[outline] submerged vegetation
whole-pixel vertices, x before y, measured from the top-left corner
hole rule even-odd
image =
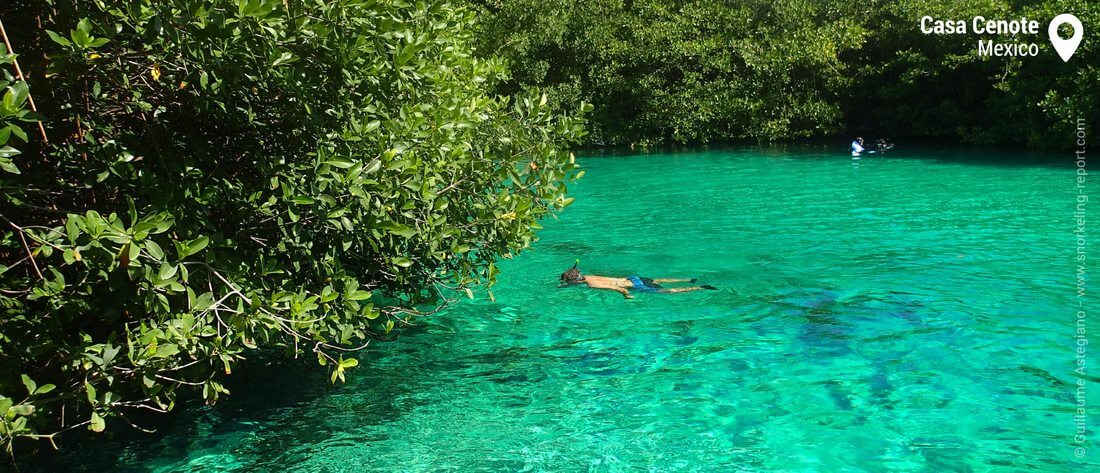
[[[5,6],[0,12],[19,56],[3,55],[6,94],[0,107],[0,189],[0,442],[10,449],[14,438],[51,439],[55,433],[82,426],[96,432],[138,410],[170,410],[182,389],[196,391],[209,403],[228,392],[219,379],[250,353],[265,349],[313,358],[338,380],[358,362],[346,353],[391,335],[410,317],[494,282],[496,259],[510,256],[530,243],[539,219],[567,205],[566,185],[578,172],[566,146],[582,135],[581,104],[564,113],[551,111],[542,94],[508,100],[487,91],[503,72],[501,62],[472,56],[472,11],[446,2],[253,0],[55,0]],[[45,121],[44,136],[39,136],[28,102],[32,93]],[[16,78],[15,59],[30,82]]]
[[[774,140],[827,136],[843,131],[881,136],[960,140],[971,143],[1071,147],[1074,121],[1078,117],[1096,123],[1100,95],[1093,85],[1100,82],[1100,48],[1086,40],[1068,65],[1055,54],[1046,35],[1046,23],[1059,13],[1072,12],[1086,25],[1100,24],[1100,8],[1081,1],[1020,2],[1008,0],[955,1],[941,0],[840,1],[788,0],[470,0],[486,13],[478,36],[481,53],[508,58],[512,79],[501,84],[502,92],[515,93],[533,89],[550,90],[562,108],[582,99],[595,104],[589,144],[695,143],[717,140]],[[928,35],[920,32],[920,19],[924,16],[968,20],[978,14],[990,19],[1031,18],[1042,22],[1039,35]],[[978,39],[1036,43],[1041,53],[1036,57],[978,57]]]

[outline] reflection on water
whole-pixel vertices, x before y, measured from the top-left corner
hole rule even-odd
[[[781,470],[822,471],[1068,471],[1077,464],[1072,452],[1073,366],[1071,324],[1071,168],[1005,164],[1012,156],[958,160],[944,153],[867,158],[855,167],[848,158],[788,150],[763,153],[746,150],[586,159],[587,177],[574,188],[577,201],[559,220],[549,221],[536,248],[505,264],[496,304],[481,300],[459,304],[396,341],[371,350],[348,385],[330,387],[323,373],[304,366],[251,366],[232,376],[232,398],[214,407],[188,405],[154,436],[115,435],[85,442],[30,468],[96,471],[462,471]],[[554,288],[557,275],[577,258],[590,273],[700,278],[722,290],[676,295],[643,294],[631,301],[609,292]]]

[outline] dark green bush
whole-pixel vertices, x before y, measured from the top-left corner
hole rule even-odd
[[[986,144],[1029,144],[1046,148],[1071,146],[1076,117],[1096,124],[1100,98],[1094,86],[1100,79],[1096,45],[1086,38],[1069,65],[1055,55],[1046,36],[1046,22],[1063,11],[1076,14],[1088,29],[1100,21],[1100,7],[1075,0],[1014,1],[890,0],[858,1],[760,0],[466,0],[487,13],[478,34],[479,51],[509,59],[513,77],[500,86],[503,93],[524,93],[533,88],[553,90],[564,108],[581,99],[594,103],[590,144],[696,143],[717,140],[769,141],[834,135],[845,131],[879,136],[947,139]],[[921,16],[969,20],[977,14],[990,19],[1014,19],[1024,16],[1042,22],[1040,35],[925,35],[918,29]],[[977,40],[1036,43],[1042,52],[1035,58],[981,58],[977,52]]]
[[[1095,42],[1084,40],[1072,59],[1066,64],[1054,51],[1047,37],[1048,22],[1060,13],[1073,13],[1084,23],[1086,39],[1100,22],[1100,9],[1093,3],[1062,0],[1031,2],[992,0],[961,2],[946,0],[906,0],[885,2],[878,8],[867,8],[863,20],[872,31],[867,44],[846,60],[862,64],[851,91],[843,101],[849,127],[887,135],[955,140],[979,144],[1023,144],[1044,149],[1073,147],[1076,118],[1083,118],[1095,124],[1100,116],[1100,95],[1093,84],[1100,82],[1100,51]],[[1018,19],[1023,17],[1040,22],[1038,35],[924,35],[918,27],[921,16],[949,19],[969,20],[978,14],[988,19]],[[978,40],[993,40],[999,43],[1034,43],[1040,48],[1038,57],[980,57],[977,52]]]
[[[691,142],[738,139],[771,140],[837,133],[841,122],[840,95],[850,83],[855,66],[840,61],[841,54],[860,48],[866,33],[857,16],[840,4],[807,0],[776,1],[656,0],[471,0],[487,13],[478,36],[479,50],[509,58],[513,74],[502,90],[507,93],[525,92],[530,88],[551,88],[567,105],[580,99],[592,102],[595,107],[589,141],[596,144]]]
[[[339,380],[357,361],[346,353],[385,337],[411,317],[493,282],[496,262],[531,243],[538,220],[568,205],[565,184],[579,173],[565,147],[582,135],[580,111],[554,115],[542,94],[515,100],[498,98],[485,90],[505,72],[500,61],[473,58],[470,40],[472,13],[443,1],[282,0],[52,0],[0,7],[5,23],[11,36],[31,52],[19,58],[31,75],[30,88],[8,75],[0,122],[0,361],[0,440],[9,447],[16,437],[49,438],[58,431],[85,426],[95,431],[135,410],[170,410],[182,388],[198,390],[209,403],[227,392],[219,380],[246,356],[265,348],[314,357]],[[18,128],[29,89],[46,117],[48,144]]]

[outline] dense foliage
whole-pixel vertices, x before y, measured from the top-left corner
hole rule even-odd
[[[847,127],[892,136],[900,135],[930,138],[951,138],[978,144],[1022,144],[1050,149],[1072,147],[1076,118],[1083,118],[1095,126],[1100,118],[1100,93],[1094,85],[1100,83],[1100,45],[1093,39],[1100,24],[1100,9],[1095,2],[1052,0],[1025,2],[1006,0],[982,0],[963,2],[944,0],[905,1],[883,2],[881,8],[866,8],[865,23],[874,30],[865,46],[847,60],[862,65],[852,91],[846,95]],[[970,19],[977,15],[990,19],[1033,19],[1039,21],[1039,35],[923,35],[917,25],[924,14],[939,18]],[[1047,40],[1048,21],[1064,12],[1074,13],[1085,25],[1085,39],[1069,63],[1064,63]],[[1006,44],[1035,43],[1040,47],[1037,57],[979,57],[976,43],[980,39]]]
[[[506,93],[537,87],[552,88],[565,103],[587,99],[596,106],[590,135],[592,142],[612,144],[666,140],[691,141],[738,138],[771,139],[808,136],[835,132],[840,121],[839,94],[848,87],[850,67],[839,60],[839,54],[860,47],[865,31],[847,10],[810,0],[775,2],[764,0],[733,2],[709,0],[685,1],[651,0],[491,0],[481,3],[488,14],[479,37],[484,52],[503,55],[511,60],[513,82],[504,85]]]
[[[0,12],[29,80],[13,77],[11,55],[0,56],[4,72],[0,132],[0,443],[23,437],[52,439],[55,432],[86,426],[95,432],[137,410],[168,411],[183,388],[196,390],[210,403],[227,392],[220,379],[248,354],[267,348],[315,358],[337,379],[358,362],[345,354],[389,334],[413,316],[494,281],[497,258],[508,257],[531,242],[539,219],[569,204],[565,184],[579,174],[565,146],[582,135],[581,109],[555,115],[541,93],[511,101],[485,91],[503,72],[501,62],[471,56],[472,13],[443,1],[357,0],[55,0],[6,4]],[[27,94],[32,94],[46,120],[47,144],[28,123]]]
[[[1080,116],[1095,124],[1100,97],[1093,84],[1100,82],[1099,47],[1087,37],[1070,64],[1063,64],[1047,40],[1045,23],[1061,12],[1074,12],[1089,29],[1100,24],[1100,8],[1083,1],[1045,0],[1041,2],[918,0],[835,1],[793,0],[470,0],[486,13],[478,38],[481,53],[508,57],[514,75],[500,89],[506,93],[522,93],[532,88],[553,89],[564,107],[575,100],[588,100],[596,105],[589,141],[594,144],[701,142],[712,140],[773,140],[832,135],[840,131],[896,137],[946,138],[979,143],[1020,143],[1071,146],[1072,120]],[[923,15],[968,21],[975,15],[1008,20],[1023,16],[1041,21],[1041,34],[1020,36],[924,35],[918,25]],[[977,40],[989,38],[1001,43],[1034,42],[1041,48],[1038,58],[978,57]]]

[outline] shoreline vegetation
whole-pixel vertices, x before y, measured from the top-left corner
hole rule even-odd
[[[183,395],[212,403],[229,393],[224,384],[236,364],[265,353],[315,361],[334,384],[361,367],[355,353],[377,340],[391,340],[415,317],[433,314],[461,297],[491,297],[497,261],[514,256],[535,241],[540,220],[570,205],[569,184],[584,175],[570,149],[750,142],[794,142],[850,135],[1048,148],[1071,146],[1076,116],[1094,123],[1100,106],[1098,47],[1086,40],[1070,64],[1063,64],[1044,40],[1040,57],[978,59],[972,37],[922,35],[916,19],[973,15],[1042,18],[1073,10],[1087,26],[1100,23],[1099,9],[1074,2],[1046,1],[1031,5],[995,0],[962,5],[943,0],[887,2],[596,0],[321,1],[317,0],[13,0],[0,8],[8,42],[0,55],[0,441],[8,454],[58,447],[59,434],[78,428],[98,432],[171,410]]]
[[[984,145],[1008,145],[1047,149],[1072,148],[1075,118],[1097,123],[1100,97],[1092,85],[1100,81],[1098,46],[1084,42],[1069,63],[1063,63],[1046,37],[1046,22],[1062,12],[1074,12],[1086,26],[1100,24],[1100,9],[1082,2],[1046,1],[1026,4],[999,0],[971,2],[901,0],[818,2],[810,0],[765,1],[565,0],[468,0],[484,11],[479,26],[478,53],[507,59],[512,77],[498,86],[502,93],[516,93],[533,87],[550,93],[552,107],[583,100],[595,105],[586,144],[656,146],[666,143],[765,142],[841,136],[887,137],[896,140],[938,140]],[[991,20],[1030,18],[1043,22],[1040,35],[937,35],[921,32],[921,17],[965,19],[981,16]],[[1036,57],[980,57],[977,40],[1035,42],[1041,53]]]
[[[223,383],[240,361],[269,353],[316,362],[335,384],[360,364],[354,354],[377,340],[390,340],[415,317],[431,314],[460,297],[484,297],[497,276],[496,262],[529,246],[540,219],[568,206],[567,184],[581,174],[568,147],[583,137],[587,104],[577,103],[569,113],[548,109],[546,94],[503,97],[489,90],[506,73],[501,61],[472,56],[474,11],[449,2],[404,2],[241,0],[113,1],[58,0],[5,3],[0,15],[17,56],[4,54],[0,133],[3,143],[0,210],[0,443],[15,460],[13,445],[48,450],[68,430],[134,426],[137,413],[167,413],[183,394],[211,403],[230,393]],[[49,143],[28,132],[42,117]],[[32,93],[39,113],[28,110]],[[15,59],[28,80],[17,77]]]

